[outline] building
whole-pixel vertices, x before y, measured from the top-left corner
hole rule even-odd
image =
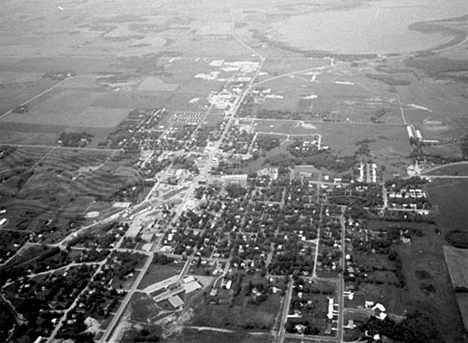
[[[413,128],[414,127],[410,126],[405,127],[407,128],[408,135],[410,140],[415,138],[414,131],[413,132]]]
[[[173,308],[174,307],[176,309],[183,306],[184,303],[182,299],[177,295],[173,296],[172,296],[167,299]]]
[[[421,132],[420,130],[416,130],[416,137],[418,141],[423,141],[423,137]]]

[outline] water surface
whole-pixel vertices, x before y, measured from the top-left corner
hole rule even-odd
[[[275,24],[273,31],[277,39],[289,45],[306,50],[321,50],[339,53],[403,53],[431,48],[448,41],[450,37],[440,33],[421,33],[409,30],[408,26],[412,23],[431,20],[437,20],[461,16],[468,13],[468,0],[390,0],[388,1],[376,1],[370,2],[360,8],[310,13],[293,17]]]

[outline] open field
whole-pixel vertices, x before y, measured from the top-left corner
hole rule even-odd
[[[442,246],[444,243],[443,236],[435,233],[434,229],[429,226],[425,232],[423,237],[413,239],[411,245],[398,245],[396,249],[403,262],[403,266],[402,270],[406,280],[407,287],[407,291],[402,294],[402,298],[406,309],[417,309],[427,314],[434,319],[438,330],[440,331],[446,342],[456,342],[460,341],[462,322],[451,283],[448,270],[444,260]],[[418,277],[416,271],[421,270],[428,272],[429,278],[423,280]],[[432,285],[433,291],[424,290],[425,284]]]
[[[198,299],[194,305],[194,316],[190,321],[190,325],[197,326],[208,326],[218,328],[234,330],[242,329],[253,330],[270,330],[274,324],[279,312],[282,298],[279,293],[271,294],[267,294],[267,297],[261,301],[256,301],[256,297],[252,294],[247,295],[246,290],[249,282],[262,282],[262,280],[256,280],[249,277],[243,279],[239,285],[242,289],[237,295],[233,293],[233,290],[219,290],[219,299],[225,299],[218,304],[210,304],[203,298]]]
[[[464,164],[453,165],[436,169],[436,170],[425,173],[425,175],[453,175],[458,176],[458,175],[462,176],[463,175],[468,176],[468,163],[464,163]]]
[[[466,266],[468,263],[468,249],[459,249],[447,246],[443,246],[444,254],[446,263],[448,267],[452,282],[453,287],[468,287],[468,272]]]
[[[151,285],[169,278],[180,273],[183,267],[182,263],[175,264],[173,263],[166,265],[151,265],[146,274],[139,285],[138,284],[138,289],[142,290]]]
[[[203,304],[198,310],[192,324],[196,326],[209,326],[223,328],[228,328],[232,327],[237,328],[246,328],[251,327],[256,328],[267,329],[271,328],[278,313],[280,305],[280,300],[279,296],[271,296],[269,299],[260,305],[249,305],[229,307],[228,305],[209,305]]]
[[[113,109],[94,107],[92,105],[99,96],[99,93],[80,90],[64,90],[40,102],[36,105],[31,105],[31,109],[29,112],[20,114],[14,113],[11,114],[2,121],[14,122],[32,124],[50,124],[75,127],[115,127],[128,113],[128,109]]]
[[[185,328],[181,332],[160,340],[164,343],[176,343],[180,342],[193,343],[216,343],[220,342],[253,343],[268,343],[272,342],[273,337],[268,333],[257,335],[241,332],[220,332],[207,329]]]
[[[427,185],[428,195],[431,203],[437,206],[438,211],[437,218],[437,224],[443,235],[452,229],[458,229],[467,232],[468,212],[466,211],[468,204],[468,180],[464,179],[437,179]]]
[[[204,121],[203,124],[205,126],[211,127],[219,125],[223,120],[224,116],[221,114],[210,114],[206,116]]]
[[[131,300],[129,304],[131,309],[131,321],[134,322],[146,323],[150,321],[154,318],[159,314],[160,310],[155,303],[149,296],[144,293],[134,293]]]

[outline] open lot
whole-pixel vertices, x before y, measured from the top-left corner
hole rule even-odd
[[[235,330],[241,329],[254,330],[270,330],[273,326],[280,310],[282,298],[279,293],[269,294],[265,301],[258,302],[254,301],[255,296],[251,294],[246,295],[246,287],[251,279],[244,278],[241,285],[242,289],[238,295],[233,294],[233,290],[220,290],[219,297],[226,300],[216,304],[206,303],[204,298],[198,299],[194,306],[194,315],[189,324],[195,326],[207,326]]]
[[[142,290],[151,285],[159,282],[169,278],[180,273],[183,267],[182,263],[173,263],[166,265],[151,265],[146,274],[143,278],[141,282],[138,286],[138,289]]]
[[[180,333],[175,334],[160,341],[166,343],[176,343],[180,342],[195,343],[212,343],[225,342],[248,343],[270,343],[273,338],[271,334],[267,333],[260,335],[254,335],[243,332],[218,332],[213,330],[209,330],[186,328]]]

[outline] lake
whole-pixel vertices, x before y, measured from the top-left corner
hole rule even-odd
[[[458,17],[468,13],[468,0],[391,0],[389,1],[376,1],[370,2],[358,8],[342,10],[329,10],[321,12],[315,12],[291,17],[285,20],[275,23],[269,34],[274,35],[275,39],[294,47],[306,50],[319,50],[340,53],[358,54],[367,53],[404,53],[427,49],[448,41],[451,37],[438,33],[420,33],[408,30],[410,24],[417,22]]]

